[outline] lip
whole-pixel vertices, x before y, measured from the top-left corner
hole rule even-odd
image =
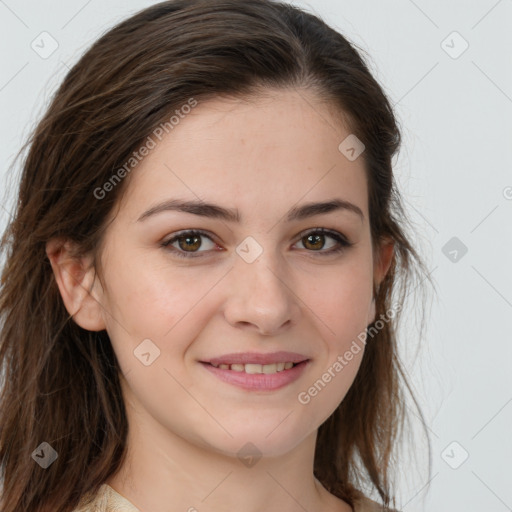
[[[303,360],[288,370],[284,370],[273,374],[249,374],[227,369],[221,369],[214,366],[207,362],[201,362],[202,366],[216,377],[225,382],[243,389],[253,391],[274,391],[289,385],[300,377],[310,363],[310,360]],[[259,365],[264,363],[255,363]]]
[[[277,351],[279,352],[267,353],[262,353],[250,352],[226,354],[221,356],[208,359],[200,362],[213,364],[217,365],[222,364],[260,364],[262,365],[283,362],[301,363],[310,359],[305,355],[297,353],[284,351]]]

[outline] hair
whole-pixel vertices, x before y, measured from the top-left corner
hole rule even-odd
[[[339,112],[354,134],[365,144],[363,158],[367,179],[371,237],[375,248],[386,238],[395,243],[393,264],[375,294],[376,318],[391,309],[393,299],[402,305],[417,276],[428,276],[424,263],[406,235],[407,219],[393,175],[392,159],[401,145],[401,133],[390,102],[354,45],[316,16],[290,5],[271,0],[174,0],[153,5],[124,20],[101,36],[68,72],[19,154],[29,148],[23,159],[15,212],[0,242],[5,261],[1,278],[0,313],[0,361],[3,379],[0,400],[0,463],[3,485],[0,512],[39,511],[70,512],[84,496],[93,496],[104,482],[118,470],[125,459],[128,425],[121,391],[118,362],[106,331],[90,332],[77,325],[66,310],[44,248],[50,239],[71,240],[76,256],[90,255],[100,278],[99,259],[109,217],[130,181],[119,180],[100,200],[97,193],[157,128],[192,98],[199,102],[221,97],[249,98],[270,89],[308,90]],[[384,505],[394,504],[393,455],[406,418],[405,391],[412,392],[396,349],[400,310],[368,341],[357,376],[341,404],[319,428],[314,461],[314,476],[333,494],[353,505],[365,485],[378,493]],[[58,453],[58,457],[46,470],[34,463],[44,441]]]

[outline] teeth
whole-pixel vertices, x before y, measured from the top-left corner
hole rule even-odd
[[[218,368],[226,370],[230,370],[240,372],[244,372],[250,374],[271,374],[279,372],[285,370],[290,369],[294,366],[294,362],[278,362],[280,363],[275,363],[263,365],[250,363],[246,364],[221,364],[217,365],[213,364],[212,365]]]

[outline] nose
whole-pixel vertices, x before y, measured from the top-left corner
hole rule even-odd
[[[229,274],[229,291],[224,308],[224,315],[227,320],[234,328],[252,330],[262,335],[278,335],[298,322],[301,309],[301,302],[296,290],[290,273],[285,271],[285,267],[271,251],[265,251],[251,264],[238,257],[233,269]]]

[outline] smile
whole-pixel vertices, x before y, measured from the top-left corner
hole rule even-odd
[[[246,364],[220,364],[218,365],[211,363],[213,367],[219,368],[225,370],[230,370],[240,372],[244,372],[250,374],[271,374],[279,372],[290,369],[294,366],[294,362],[279,362],[281,363],[265,364],[266,365],[250,363]]]
[[[298,379],[311,362],[307,360],[298,363],[288,362],[284,362],[268,364],[263,365],[250,363],[242,364],[238,363],[230,364],[220,364],[216,366],[214,364],[203,362],[201,364],[207,371],[221,381],[240,388],[251,391],[274,391],[289,385]]]

